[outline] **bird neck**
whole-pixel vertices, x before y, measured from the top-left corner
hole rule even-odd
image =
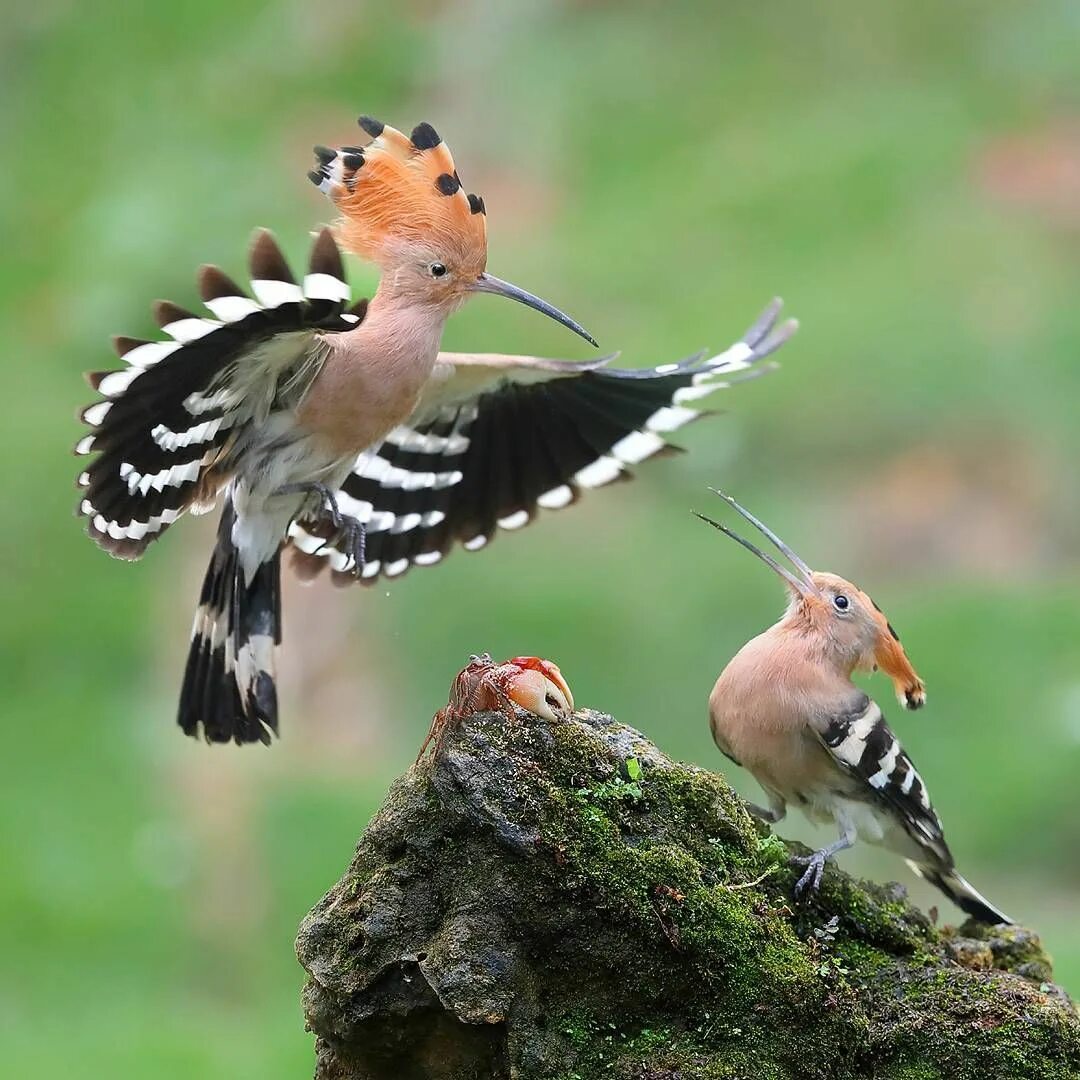
[[[787,648],[802,654],[808,662],[841,679],[849,681],[861,659],[861,652],[853,646],[848,647],[816,622],[800,605],[793,605],[785,616],[773,629],[779,638],[787,643]]]
[[[379,342],[384,355],[423,364],[434,364],[445,325],[450,312],[446,305],[397,289],[384,277],[368,306],[361,328],[368,342]]]
[[[362,321],[354,329],[327,337],[328,356],[299,407],[301,423],[318,436],[327,453],[338,459],[354,455],[380,442],[387,433],[410,416],[434,368],[447,312],[436,305],[414,301],[398,292],[380,286],[367,308]]]

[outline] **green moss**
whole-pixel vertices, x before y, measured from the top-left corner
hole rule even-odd
[[[715,833],[731,833],[730,821],[716,812],[725,802],[718,784],[693,775],[676,780],[655,769],[646,771],[637,785],[616,778],[569,791],[554,789],[549,793],[551,810],[540,836],[557,854],[559,885],[596,894],[606,909],[637,923],[651,935],[679,949],[710,949],[721,945],[727,954],[763,953],[790,972],[804,967],[800,945],[788,926],[766,905],[754,908],[751,895],[733,892],[726,883],[734,871],[757,870],[758,840],[748,829],[734,831],[740,846],[733,851]],[[637,835],[638,803],[650,813],[650,829],[655,831],[658,816],[669,830],[699,835],[699,844],[677,844]]]
[[[682,1068],[697,1076],[746,1075],[751,1066],[763,1077],[763,1060],[782,1077],[792,1047],[773,1045],[763,1027],[748,1031],[712,1021],[708,1008],[721,999],[729,1015],[770,1017],[772,1032],[812,1013],[833,1020],[821,1026],[817,1060],[835,1060],[844,1040],[858,1044],[872,1028],[859,1002],[859,992],[886,972],[895,974],[897,957],[905,958],[905,995],[908,1006],[931,1003],[950,985],[950,973],[940,967],[922,976],[920,967],[931,963],[939,934],[893,890],[854,881],[830,869],[816,902],[793,916],[788,893],[794,881],[785,844],[756,827],[723,779],[696,769],[644,766],[630,775],[595,755],[595,746],[579,729],[559,732],[571,769],[551,778],[540,833],[542,843],[557,855],[551,873],[558,888],[589,897],[606,916],[632,927],[658,950],[698,969],[699,998],[682,1002],[681,1018],[698,1017],[701,1022],[689,1030],[650,1025],[628,1034],[600,1016],[568,1020],[567,1035],[582,1055],[581,1068],[605,1069],[605,1062],[636,1060],[657,1070]],[[901,1057],[895,1076],[937,1076],[938,1072]],[[820,941],[812,933],[835,912],[835,933]],[[634,979],[661,986],[664,973],[635,971]],[[708,1053],[708,1072],[698,1059]]]
[[[601,1076],[667,1077],[681,1075],[708,1080],[728,1080],[750,1076],[763,1079],[788,1080],[795,1075],[785,1067],[769,1063],[776,1055],[776,1035],[759,1030],[749,1031],[723,1022],[722,1015],[706,1013],[695,1027],[681,1027],[676,1023],[655,1023],[629,1030],[612,1023],[578,1015],[564,1020],[562,1029],[580,1054],[575,1067],[563,1080],[589,1080]]]
[[[799,937],[791,921],[787,898],[772,880],[787,859],[787,848],[773,837],[762,837],[724,779],[695,769],[644,767],[636,782],[608,775],[600,763],[597,775],[588,775],[589,756],[575,758],[567,788],[552,776],[540,833],[542,844],[556,855],[551,869],[553,885],[595,903],[606,920],[615,920],[653,944],[650,969],[633,968],[639,985],[655,985],[661,995],[673,968],[694,969],[695,998],[680,1000],[681,1017],[697,1016],[696,1034],[660,1035],[655,1022],[635,1035],[621,1037],[632,1057],[646,1044],[655,1048],[666,1038],[663,1061],[675,1068],[681,1056],[695,1058],[708,1049],[714,1058],[724,1042],[742,1045],[748,1036],[741,1026],[722,1025],[711,1016],[719,1001],[730,1014],[774,1018],[773,1031],[784,1031],[795,1016],[832,1014],[836,1024],[821,1041],[842,1046],[844,1030],[865,1027],[855,1010],[834,1007],[848,991],[834,969],[823,971],[820,957]],[[724,1046],[733,1055],[731,1067],[715,1065],[706,1074],[697,1062],[688,1075],[745,1076],[744,1061],[784,1058],[793,1048],[770,1046],[764,1057],[765,1027],[755,1026],[756,1053]],[[580,1015],[567,1026],[575,1042],[588,1046],[616,1039],[600,1019],[581,1020]],[[575,751],[589,749],[576,743],[579,734],[568,736]]]
[[[678,951],[684,964],[700,965],[707,996],[683,1004],[682,1019],[697,1015],[702,1021],[690,1030],[650,1025],[628,1035],[601,1018],[578,1019],[569,1030],[582,1055],[582,1076],[601,1075],[618,1045],[618,1061],[638,1060],[656,1071],[682,1069],[692,1076],[786,1076],[784,1061],[796,1067],[791,1046],[777,1046],[762,1028],[750,1032],[712,1022],[707,1007],[722,999],[728,1014],[771,1017],[773,1032],[813,1012],[833,1019],[816,1041],[814,1061],[837,1061],[839,1046],[864,1042],[872,1028],[858,997],[866,988],[898,975],[897,960],[903,958],[904,1007],[923,1013],[958,1006],[947,998],[956,976],[936,958],[940,935],[895,889],[855,881],[831,869],[815,902],[792,917],[790,890],[796,874],[788,868],[788,847],[772,835],[757,828],[723,780],[694,769],[645,767],[634,780],[606,773],[603,764],[589,760],[587,740],[568,735],[578,766],[599,768],[601,776],[585,779],[575,771],[576,789],[553,784],[548,794],[553,812],[545,821],[541,837],[559,853],[559,886],[589,894],[607,914],[636,925],[658,948]],[[939,1069],[907,1056],[919,1039],[898,1045],[893,1076],[918,1080],[942,1075]],[[1035,962],[1041,954],[1024,936],[999,944],[1019,964]],[[835,933],[821,941],[812,934],[835,912]],[[1008,1035],[1010,1068],[1021,1068],[1013,1030]],[[659,822],[680,844],[651,840]],[[939,1037],[932,1048],[938,1056],[948,1048]],[[649,829],[639,826],[647,813]],[[757,886],[741,888],[762,876]]]
[[[853,975],[853,981],[869,979],[893,963],[893,957],[884,951],[863,941],[852,938],[844,938],[835,942],[833,948],[835,955],[842,960],[847,969],[847,973]]]
[[[887,1074],[883,1074],[882,1080],[951,1080],[934,1066],[924,1063],[899,1063],[891,1070]]]
[[[879,1060],[890,1064],[885,1077],[946,1077],[950,1080],[1075,1080],[1080,1074],[1080,1049],[1075,1036],[1076,1020],[1072,1007],[1049,996],[1037,985],[1025,979],[966,970],[938,960],[925,959],[918,965],[902,960],[880,967],[870,983],[879,1007],[871,1040]]]
[[[1052,966],[1050,958],[1042,946],[1040,938],[1030,930],[1017,926],[988,926],[970,921],[947,936],[952,944],[967,941],[980,942],[989,947],[994,966],[1040,982],[1052,979]]]

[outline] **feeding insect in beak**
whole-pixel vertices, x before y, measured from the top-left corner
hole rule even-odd
[[[542,299],[512,284],[483,271],[470,287],[471,291],[503,296],[523,304],[546,315],[576,333],[594,346],[598,346],[596,340],[579,324],[563,312]]]
[[[892,679],[898,701],[903,708],[913,710],[920,708],[926,703],[926,695],[925,684],[913,667],[895,632],[880,611],[875,613],[883,625],[879,630],[879,640],[874,652],[874,659],[877,667]]]
[[[745,519],[763,533],[792,564],[796,571],[797,575],[781,565],[770,555],[726,526],[694,510],[695,515],[737,542],[756,556],[775,572],[800,596],[806,599],[820,598],[820,592],[813,581],[811,569],[797,554],[763,523],[728,495],[716,489],[709,489],[722,498]]]

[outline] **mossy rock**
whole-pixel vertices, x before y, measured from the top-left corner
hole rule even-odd
[[[438,755],[398,779],[367,829],[343,878],[304,919],[297,941],[297,955],[310,976],[303,996],[308,1024],[316,1036],[318,1080],[801,1080],[807,1078],[897,1080],[1076,1080],[1080,1075],[1080,1020],[1065,994],[1051,983],[1050,964],[1034,933],[1015,926],[938,931],[897,887],[860,882],[829,866],[819,895],[809,904],[793,901],[789,848],[751,818],[722,776],[670,760],[636,731],[594,711],[557,723],[480,713],[448,732]]]

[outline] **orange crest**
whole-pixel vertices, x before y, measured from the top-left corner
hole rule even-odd
[[[396,129],[365,116],[358,121],[368,140],[364,145],[333,150],[316,146],[320,167],[308,175],[344,214],[338,230],[344,247],[358,255],[384,266],[400,259],[405,251],[421,246],[439,256],[446,252],[476,275],[486,266],[486,225],[483,199],[464,192],[449,149],[429,123],[419,124],[408,137]]]

